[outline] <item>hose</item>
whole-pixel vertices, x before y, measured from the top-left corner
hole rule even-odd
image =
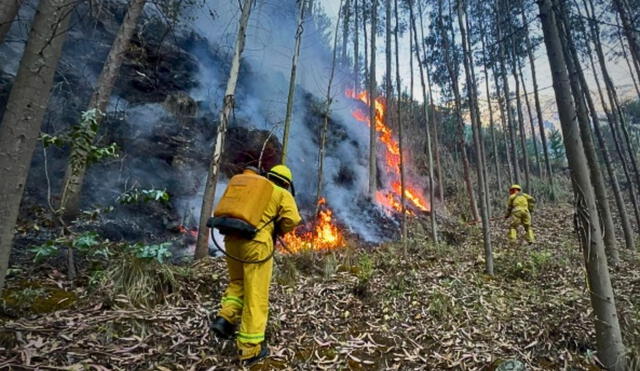
[[[234,256],[229,253],[224,249],[218,245],[214,235],[214,230],[215,229],[211,228],[211,237],[213,241],[214,245],[218,250],[231,259],[241,263],[248,264],[260,264],[265,262],[271,259],[275,252],[275,244],[270,254],[265,258],[258,260],[245,260]]]

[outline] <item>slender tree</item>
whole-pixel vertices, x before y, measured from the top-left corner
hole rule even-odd
[[[515,92],[517,116],[518,129],[520,136],[520,144],[522,152],[522,158],[525,175],[525,189],[530,190],[530,170],[526,142],[526,132],[524,126],[524,118],[521,99],[520,88],[520,80],[517,73],[518,58],[515,37],[511,36],[511,41],[512,46],[511,55],[511,64],[512,62],[511,70],[513,78],[515,82]]]
[[[23,0],[2,0],[0,3],[0,45],[4,42],[6,35],[9,31],[11,27],[13,21],[17,15]]]
[[[302,0],[299,9],[296,33],[295,38],[294,52],[292,58],[292,64],[290,76],[286,110],[284,124],[284,129],[282,143],[282,163],[285,164],[287,158],[289,134],[292,121],[293,105],[295,97],[296,78],[297,72],[297,67],[302,41],[303,28],[306,4],[308,2],[309,12],[313,9],[313,4],[312,0]]]
[[[371,37],[369,79],[369,103],[370,137],[369,160],[369,198],[374,201],[377,188],[377,154],[376,115],[375,102],[377,98],[376,69],[376,42],[377,14],[378,0],[373,0],[371,8]]]
[[[427,47],[424,31],[425,27],[423,21],[423,15],[422,2],[418,0],[418,5],[420,26],[422,43],[421,42],[425,57],[425,63],[424,68],[427,81],[428,93],[428,97],[430,104],[429,114],[430,113],[429,121],[433,130],[433,146],[435,149],[435,160],[436,172],[439,185],[438,188],[440,201],[444,204],[444,186],[443,181],[440,150],[438,130],[438,117],[436,114],[436,107],[433,101],[433,95],[431,79],[431,65],[426,61]],[[432,203],[431,208],[435,207]]]
[[[598,141],[599,150],[610,181],[619,215],[621,221],[626,249],[635,249],[635,242],[629,216],[628,216],[619,183],[605,139],[600,127],[600,120],[583,71],[580,65],[577,51],[575,47],[570,49],[571,54],[578,74],[579,82],[589,111],[594,132]],[[586,51],[589,58],[603,106],[606,110],[606,104],[603,97],[593,59],[591,47],[587,41],[586,46]],[[578,17],[578,21],[581,29],[585,29],[583,19]],[[579,4],[575,1],[576,8],[579,12]],[[609,113],[605,113],[609,117]]]
[[[536,134],[534,121],[529,98],[528,93],[526,88],[526,84],[522,70],[522,64],[519,60],[518,67],[518,75],[521,81],[522,85],[523,95],[526,107],[530,125],[531,129],[531,140],[533,144],[534,154],[536,161],[536,167],[538,176],[542,176],[543,171],[542,170],[538,147]]]
[[[478,183],[479,183],[478,192],[480,204],[485,255],[486,273],[493,276],[493,260],[491,240],[491,236],[489,230],[489,220],[488,203],[485,170],[485,162],[483,158],[481,146],[481,125],[477,100],[477,92],[475,78],[471,72],[473,68],[473,60],[467,38],[467,27],[464,20],[466,13],[466,4],[461,0],[457,0],[456,3],[458,20],[461,36],[461,41],[463,48],[463,63],[465,71],[468,99],[471,107],[470,113],[477,158],[476,162]]]
[[[496,28],[498,40],[498,44],[499,56],[498,60],[500,67],[500,74],[502,81],[504,108],[503,108],[506,113],[506,121],[510,141],[511,151],[511,163],[512,167],[511,176],[511,182],[520,183],[520,168],[518,162],[518,158],[515,134],[515,123],[514,123],[512,107],[510,101],[510,92],[506,69],[506,63],[505,50],[503,36],[503,30],[505,21],[504,0],[498,0],[496,3],[496,11],[498,19],[496,23]]]
[[[420,43],[418,42],[416,24],[413,8],[413,2],[410,0],[410,20],[414,38],[415,49],[414,49],[419,69],[423,100],[423,119],[425,123],[426,142],[429,167],[429,190],[431,210],[430,211],[430,216],[432,232],[432,239],[434,243],[438,242],[436,215],[434,204],[434,164],[432,152],[431,136],[429,126],[428,99],[423,67],[422,60],[426,59],[426,56],[421,56],[420,49]]]
[[[627,39],[632,57],[635,63],[634,64],[638,76],[640,76],[640,42],[637,35],[637,30],[634,25],[632,17],[629,13],[629,8],[626,0],[612,0],[613,5],[619,16],[622,22],[624,32]]]
[[[634,68],[632,67],[632,63],[626,49],[627,49],[624,41],[621,29],[619,17],[616,20],[616,24],[618,28],[616,35],[619,43],[623,58],[625,61],[629,70],[629,75],[631,76],[634,87],[639,99],[640,97],[640,88],[634,72]]]
[[[555,188],[553,183],[554,179],[549,158],[549,150],[547,141],[539,95],[539,89],[535,66],[534,49],[529,34],[528,23],[525,15],[524,0],[521,4],[520,11],[522,22],[524,26],[525,45],[527,50],[532,79],[534,100],[542,146],[544,157],[547,179],[549,183],[553,198],[554,196]]]
[[[245,46],[246,32],[254,0],[245,0],[242,6],[242,10],[233,55],[222,108],[219,115],[219,121],[206,183],[203,198],[199,223],[199,227],[196,245],[195,256],[198,259],[208,256],[208,249],[209,229],[206,224],[212,214],[215,197],[217,183],[224,146],[226,133],[235,102],[235,92],[237,84],[240,65],[240,59]]]
[[[619,132],[619,116],[616,109],[618,100],[614,84],[608,70],[600,36],[600,32],[598,23],[594,17],[595,13],[595,9],[592,0],[583,0],[585,9],[589,22],[594,49],[599,63],[602,76],[606,89],[610,110],[601,93],[601,101],[604,109],[607,114],[609,126],[611,130],[612,138],[628,185],[628,189],[634,209],[637,225],[640,226],[640,206],[636,196],[636,189],[640,184],[633,181],[629,162],[625,154],[626,148],[624,141]],[[594,67],[592,61],[592,68]]]
[[[331,110],[331,106],[333,99],[331,93],[332,85],[335,73],[337,54],[338,32],[341,18],[341,14],[339,11],[336,23],[336,27],[334,35],[334,41],[332,57],[332,64],[329,78],[327,86],[327,92],[325,100],[325,108],[323,114],[323,124],[320,136],[319,156],[318,175],[316,199],[316,218],[319,214],[319,206],[323,191],[324,162],[326,142],[329,124],[329,118]],[[342,0],[340,2],[340,7],[342,7]],[[344,21],[347,22],[346,16]]]
[[[87,110],[95,109],[98,113],[96,120],[99,126],[104,116],[111,94],[129,46],[139,18],[142,13],[146,0],[131,0],[126,14],[112,45],[97,82]],[[81,193],[87,168],[89,151],[78,151],[78,157],[73,161],[68,161],[65,173],[60,204],[63,220],[70,221],[79,214]],[[97,131],[91,131],[89,141],[94,142]]]
[[[53,83],[54,74],[60,58],[70,19],[70,14],[75,4],[73,0],[41,0],[36,11],[29,36],[14,83],[7,101],[5,112],[0,127],[0,293],[4,287],[5,278],[14,235],[14,231],[31,161],[38,137]]]
[[[538,0],[542,25],[549,63],[552,73],[553,83],[567,157],[570,168],[576,203],[576,227],[582,244],[592,305],[594,312],[598,357],[607,369],[625,371],[625,352],[616,311],[615,300],[606,259],[595,197],[590,178],[590,174],[578,128],[575,120],[576,112],[572,97],[570,84],[558,31],[554,18],[552,0]]]
[[[590,173],[597,205],[603,229],[603,238],[610,265],[618,265],[619,259],[616,238],[616,232],[614,227],[604,180],[600,168],[594,147],[588,114],[584,98],[584,94],[581,89],[579,75],[580,64],[573,59],[572,51],[575,51],[575,46],[571,35],[567,32],[568,28],[568,21],[566,16],[567,10],[561,6],[562,11],[557,12],[555,17],[558,22],[558,27],[561,44],[563,46],[564,56],[569,75],[569,80],[577,115],[577,121],[580,129],[580,133]]]
[[[359,52],[359,13],[358,0],[354,0],[354,28],[353,46],[354,52],[353,72],[354,82],[354,92],[358,93],[360,89],[360,82],[359,78],[360,74],[360,67],[359,63],[360,59]]]
[[[498,189],[500,190],[504,189],[503,187],[501,173],[499,163],[499,158],[497,145],[495,124],[489,83],[489,78],[487,65],[488,61],[488,57],[486,49],[485,31],[483,26],[481,24],[482,30],[482,34],[480,38],[481,42],[483,59],[484,59],[485,63],[483,63],[483,71],[485,79],[485,87],[487,99],[487,104],[489,115],[491,137],[491,141],[493,152],[495,170]]]
[[[344,17],[343,25],[342,48],[341,63],[345,69],[348,67],[348,55],[347,48],[348,50],[349,32],[349,28],[351,15],[352,11],[351,4],[351,0],[347,0],[341,5],[342,13]]]
[[[399,27],[399,19],[398,0],[394,0],[394,7],[395,25],[394,29],[395,57],[396,86],[397,88],[396,114],[398,125],[399,155],[399,167],[400,175],[401,197],[401,241],[403,245],[403,250],[406,250],[407,234],[407,222],[405,192],[405,180],[404,157],[404,147],[403,126],[404,126],[401,107],[402,95],[402,90],[400,74],[399,51],[399,43],[398,39]]]
[[[464,178],[469,198],[471,215],[475,221],[480,219],[472,183],[471,178],[469,161],[465,142],[464,131],[465,126],[462,114],[462,109],[461,96],[458,84],[458,69],[455,65],[451,53],[451,49],[450,40],[455,40],[454,35],[449,36],[449,32],[453,32],[453,26],[445,27],[443,20],[442,2],[438,2],[438,7],[437,26],[441,36],[445,64],[454,96],[455,114],[457,125],[457,133],[459,150],[462,158]]]

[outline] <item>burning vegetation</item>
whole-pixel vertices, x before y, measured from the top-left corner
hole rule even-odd
[[[384,97],[380,96],[374,100],[375,110],[375,128],[378,135],[378,142],[382,144],[382,153],[384,160],[382,167],[387,177],[388,181],[386,189],[377,191],[376,196],[376,203],[391,212],[402,212],[401,196],[400,166],[400,151],[398,142],[394,137],[392,129],[386,124],[386,102]],[[413,209],[425,212],[430,211],[430,205],[425,196],[418,186],[405,180],[405,187],[404,194],[409,212]],[[363,103],[366,108],[370,108],[369,95],[367,91],[357,92],[353,90],[348,90],[344,93],[349,97]],[[361,108],[355,108],[352,113],[353,117],[358,121],[370,126],[369,115]],[[408,158],[406,153],[403,156],[406,162]]]
[[[343,234],[333,219],[333,212],[326,204],[326,200],[322,197],[318,203],[318,213],[315,220],[306,223],[298,228],[294,231],[287,234],[283,237],[284,243],[280,250],[283,252],[294,253],[304,250],[329,250],[345,246],[345,242]]]

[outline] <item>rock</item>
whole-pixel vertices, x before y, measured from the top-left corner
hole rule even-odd
[[[504,361],[503,361],[497,366],[495,370],[498,371],[525,371],[526,367],[524,363],[516,359],[509,359]]]

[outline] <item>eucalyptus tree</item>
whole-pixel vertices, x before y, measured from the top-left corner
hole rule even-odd
[[[553,83],[565,146],[574,190],[576,213],[576,228],[582,245],[592,306],[594,311],[598,357],[606,369],[617,371],[626,370],[625,350],[616,311],[615,299],[610,279],[600,224],[599,215],[589,169],[578,127],[575,119],[577,114],[572,97],[569,77],[554,13],[554,0],[538,0],[547,56],[552,73]]]
[[[456,138],[458,150],[461,156],[463,168],[463,176],[469,201],[471,217],[475,220],[480,219],[472,181],[465,137],[465,125],[462,112],[462,99],[459,85],[460,71],[460,66],[462,59],[462,49],[456,45],[453,30],[453,19],[451,15],[444,12],[444,1],[439,1],[430,13],[431,22],[429,28],[429,34],[425,39],[430,51],[427,57],[427,62],[434,67],[432,81],[440,87],[446,99],[452,99],[454,104],[454,119],[456,123]]]
[[[0,293],[3,288],[13,241],[14,231],[31,161],[47,106],[57,66],[62,52],[62,48],[69,26],[72,11],[76,3],[72,0],[40,0],[34,17],[28,39],[6,106],[0,128]]]

